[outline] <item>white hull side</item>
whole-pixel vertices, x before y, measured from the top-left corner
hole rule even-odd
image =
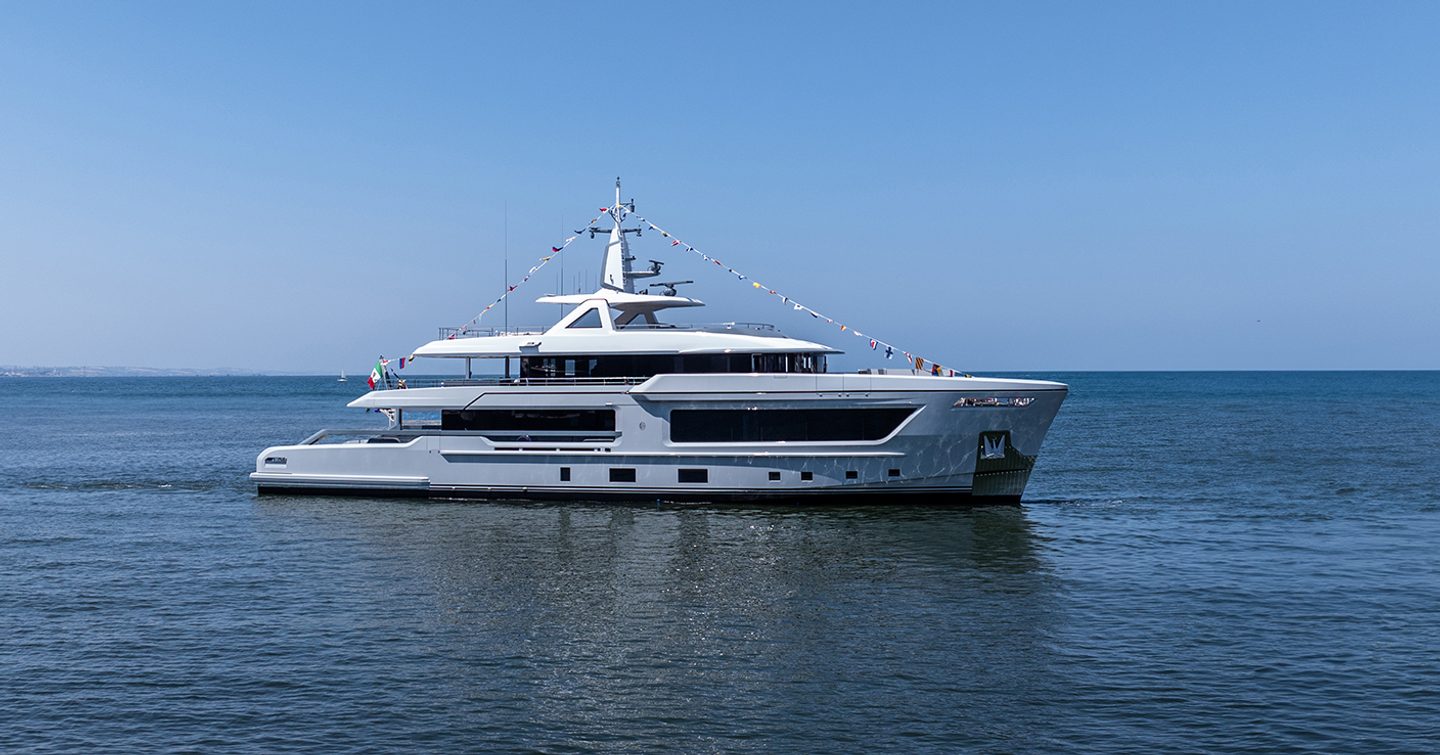
[[[374,432],[401,438],[403,442],[316,443],[272,447],[259,455],[253,479],[263,491],[311,491],[483,497],[508,499],[733,500],[921,497],[1019,499],[1046,433],[1066,394],[1065,385],[1044,382],[859,375],[659,376],[639,386],[582,389],[490,386],[459,395],[454,388],[432,390],[453,408],[616,408],[617,438],[583,443],[495,442],[481,435],[409,429]],[[919,409],[888,437],[876,441],[745,443],[671,443],[668,419],[672,410],[694,408],[757,408],[841,408],[903,406]],[[966,397],[1027,398],[1024,406],[954,406]],[[704,483],[679,483],[680,469],[706,469]],[[411,408],[423,407],[425,390],[399,392]],[[634,469],[634,482],[611,481],[611,469]],[[364,401],[379,404],[388,397],[369,393]],[[987,460],[982,436],[992,441]],[[1003,441],[1003,458],[995,453]]]

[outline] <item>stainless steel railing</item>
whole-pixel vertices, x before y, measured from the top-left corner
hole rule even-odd
[[[466,327],[467,328],[442,327],[438,328],[440,340],[515,335],[538,335],[544,333],[548,328],[540,326],[520,326],[514,329]]]
[[[623,435],[621,431],[589,431],[567,430],[543,431],[476,430],[444,430],[430,422],[413,426],[409,425],[393,428],[370,428],[322,429],[303,440],[297,445],[314,445],[331,438],[384,438],[391,442],[408,442],[420,436],[454,436],[483,437],[495,443],[505,444],[522,443],[577,443],[582,444],[613,443]]]
[[[712,332],[738,331],[778,332],[777,328],[770,323],[748,322],[698,323],[692,324],[657,323],[632,322],[620,327],[620,331],[660,330],[669,331]],[[503,336],[530,335],[540,335],[547,331],[548,327],[538,326],[520,326],[513,329],[468,327],[464,328],[446,327],[438,328],[439,340],[445,340]]]
[[[484,378],[424,378],[391,380],[387,388],[392,389],[405,389],[447,387],[488,386],[507,386],[530,387],[553,386],[578,386],[637,385],[646,381],[649,377],[576,377],[554,378],[517,378],[488,377]]]

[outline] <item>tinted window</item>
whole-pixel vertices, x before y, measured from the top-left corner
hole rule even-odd
[[[441,414],[441,430],[497,431],[604,431],[615,431],[615,413],[613,409],[594,410],[590,409],[562,410],[517,410],[486,409],[482,410],[444,410]]]
[[[635,482],[636,478],[636,470],[633,468],[612,468],[609,470],[610,482]]]
[[[703,468],[697,469],[682,469],[678,469],[677,480],[680,483],[708,483],[708,470]]]
[[[591,309],[581,316],[574,322],[567,327],[569,328],[602,328],[602,322],[600,314],[597,309]]]
[[[673,410],[670,418],[671,440],[677,442],[745,442],[878,440],[890,434],[914,410],[910,408],[858,408],[842,409]]]
[[[813,373],[825,371],[824,355],[800,354],[776,354],[758,355],[741,353],[735,354],[662,355],[631,354],[582,356],[522,357],[520,361],[520,378],[648,377],[661,374],[702,373]]]

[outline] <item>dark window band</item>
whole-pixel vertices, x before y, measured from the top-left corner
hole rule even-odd
[[[441,430],[493,431],[592,431],[613,432],[615,428],[615,413],[614,409],[527,410],[484,409],[480,410],[445,410],[441,412]]]
[[[792,441],[861,441],[878,440],[891,434],[914,410],[908,407],[886,408],[825,409],[763,409],[745,410],[676,409],[671,412],[670,422],[671,440],[675,442],[769,442]]]
[[[593,356],[521,357],[520,362],[520,378],[583,378],[648,377],[661,374],[714,373],[821,373],[826,371],[825,355],[804,353],[758,354],[733,354],[663,355],[640,355],[630,354]]]

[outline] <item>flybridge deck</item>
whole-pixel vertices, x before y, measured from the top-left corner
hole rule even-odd
[[[768,323],[747,322],[696,323],[690,324],[668,323],[636,323],[632,322],[618,329],[627,331],[654,330],[700,332],[749,332],[760,335],[771,334],[778,336],[782,335],[776,326]],[[511,329],[491,328],[475,328],[439,327],[439,340],[448,340],[502,336],[539,335],[545,333],[549,328],[545,326],[523,326]]]
[[[381,411],[389,418],[389,428],[320,431],[299,444],[271,447],[258,456],[252,478],[262,492],[373,493],[518,499],[671,500],[677,501],[890,499],[917,496],[929,500],[1017,500],[1067,388],[1059,383],[949,375],[928,361],[870,337],[751,280],[745,284],[888,358],[902,356],[905,368],[829,373],[826,358],[842,349],[786,336],[769,323],[671,324],[657,317],[666,310],[704,305],[675,291],[690,280],[652,283],[665,293],[636,292],[634,280],[659,276],[664,263],[655,260],[647,270],[632,271],[628,237],[642,229],[622,227],[628,216],[637,218],[669,242],[746,282],[746,277],[635,214],[634,202],[621,202],[617,180],[615,202],[590,222],[589,234],[607,233],[601,287],[593,293],[543,296],[536,301],[573,307],[550,327],[483,328],[478,321],[520,285],[513,286],[462,327],[442,329],[408,358],[464,359],[466,377],[399,379],[377,364],[376,388],[348,406]],[[503,360],[504,376],[475,376],[473,359]],[[520,284],[582,235],[579,231],[528,271]],[[593,224],[606,215],[614,222],[607,231]]]

